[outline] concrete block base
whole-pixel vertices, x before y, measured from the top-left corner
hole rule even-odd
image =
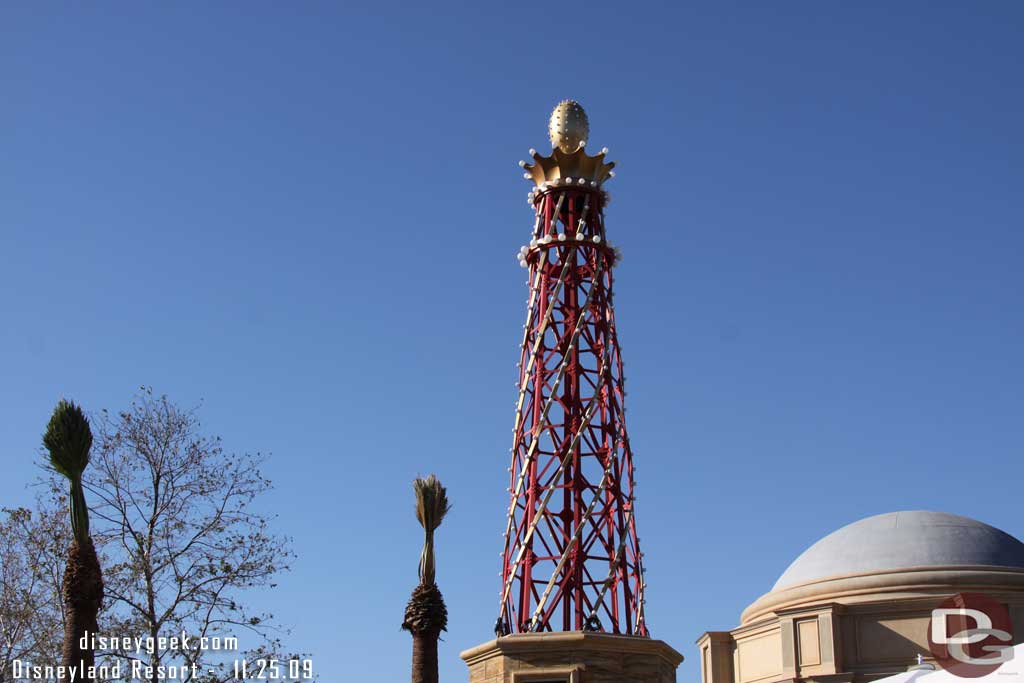
[[[469,665],[469,683],[676,683],[676,667],[684,660],[682,655],[662,641],[636,637],[589,632],[551,632],[516,634],[496,639],[465,651],[460,656]]]

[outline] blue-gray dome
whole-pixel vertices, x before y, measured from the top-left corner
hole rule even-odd
[[[901,511],[872,516],[846,526],[824,537],[801,554],[778,579],[773,590],[836,576],[915,567],[942,566],[983,566],[1024,568],[1024,543],[1002,531],[976,520],[946,513],[925,511]]]

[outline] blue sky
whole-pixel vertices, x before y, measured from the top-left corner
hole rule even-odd
[[[300,553],[295,569],[274,592],[254,597],[295,627],[291,643],[313,652],[325,680],[403,680],[411,644],[398,625],[415,578],[421,534],[412,513],[411,478],[436,471],[456,505],[438,536],[438,576],[452,619],[440,652],[443,681],[467,679],[457,652],[490,638],[495,617],[518,343],[527,292],[514,256],[533,225],[518,161],[530,147],[545,148],[546,115],[560,98],[577,98],[590,112],[591,143],[619,162],[606,226],[626,257],[616,273],[617,315],[628,380],[629,427],[638,467],[638,520],[648,571],[651,631],[687,655],[679,680],[696,680],[695,641],[704,630],[729,628],[802,549],[832,529],[864,516],[896,509],[940,509],[976,517],[1021,537],[1023,285],[1024,7],[1018,3],[791,3],[444,4],[110,3],[103,5],[6,4],[0,11],[0,438],[2,505],[26,504],[41,432],[55,400],[66,394],[92,410],[123,407],[142,383],[200,410],[206,426],[234,450],[270,451],[275,494],[263,502]]]

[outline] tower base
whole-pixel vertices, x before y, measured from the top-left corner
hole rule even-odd
[[[683,661],[683,656],[663,641],[646,638],[591,632],[574,631],[514,634],[496,639],[462,652],[460,656],[469,666],[469,683],[676,683],[676,667]]]

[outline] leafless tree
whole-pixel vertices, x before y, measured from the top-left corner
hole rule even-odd
[[[56,667],[60,662],[64,623],[61,601],[61,587],[67,548],[71,542],[71,533],[67,521],[67,498],[47,496],[38,498],[35,511],[24,508],[5,509],[0,512],[0,683],[13,681],[12,664],[16,660],[42,666]]]
[[[284,680],[289,658],[302,656],[285,652],[280,639],[287,633],[270,615],[256,609],[259,591],[275,587],[275,579],[294,558],[288,539],[271,532],[268,517],[256,508],[257,499],[271,487],[260,471],[263,455],[225,452],[219,438],[204,435],[196,410],[185,409],[145,388],[124,412],[93,415],[94,442],[90,464],[83,481],[90,505],[91,533],[104,569],[105,595],[98,634],[160,638],[189,633],[191,650],[137,651],[134,647],[101,650],[96,653],[99,667],[121,663],[123,678],[131,678],[132,661],[143,667],[196,667],[198,675],[187,674],[182,678],[193,683],[218,683],[234,679],[233,660],[278,659]],[[68,502],[62,481],[55,477],[44,481],[35,509],[4,510],[0,518],[0,683],[11,681],[11,662],[16,659],[50,667],[60,663],[62,628],[61,583],[72,533],[68,523]],[[238,651],[200,650],[198,646],[202,637],[237,637]],[[143,671],[142,680],[158,678]]]
[[[272,485],[260,472],[263,455],[224,451],[219,438],[203,435],[196,411],[182,408],[145,388],[126,411],[115,414],[105,412],[96,419],[97,441],[86,486],[94,502],[95,534],[103,548],[108,606],[103,624],[108,633],[130,633],[155,638],[189,634],[194,639],[189,650],[140,652],[121,649],[108,655],[118,657],[130,667],[132,660],[143,659],[146,666],[195,666],[200,675],[184,680],[225,681],[234,677],[228,661],[243,657],[282,657],[279,628],[271,615],[249,608],[253,589],[274,587],[274,577],[287,569],[294,556],[287,540],[270,532],[267,517],[254,508],[253,502]],[[247,651],[221,652],[198,649],[202,637],[237,637]]]

